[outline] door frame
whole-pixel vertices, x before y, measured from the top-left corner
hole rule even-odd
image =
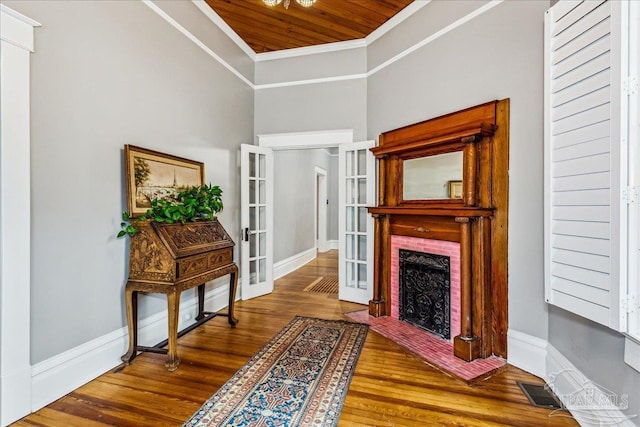
[[[325,252],[330,250],[327,237],[327,217],[328,213],[327,204],[328,193],[327,174],[327,170],[315,165],[314,170],[315,183],[314,190],[314,230],[316,234],[315,245],[318,252]]]
[[[274,151],[282,150],[301,149],[336,148],[342,144],[354,142],[354,129],[335,129],[333,130],[320,130],[316,131],[261,134],[256,136],[258,146],[270,147]],[[275,265],[280,263],[274,263],[273,269],[274,273],[274,279],[281,277],[281,273],[276,274],[277,271],[291,271],[316,258],[318,252],[314,250],[312,256],[297,257],[293,263],[284,259],[283,265]]]
[[[274,150],[307,149],[336,147],[344,143],[349,143],[354,141],[354,129],[338,129],[336,130],[328,130],[301,132],[295,132],[257,135],[257,145],[271,148]]]
[[[32,396],[32,370],[30,358],[30,201],[30,122],[29,101],[30,82],[29,73],[31,55],[34,51],[33,40],[34,28],[39,27],[39,23],[5,6],[0,4],[2,65],[0,101],[2,105],[0,116],[2,124],[0,143],[1,158],[0,182],[12,182],[11,186],[4,186],[0,198],[1,213],[0,222],[0,261],[1,267],[0,278],[0,425],[7,425],[30,413]]]

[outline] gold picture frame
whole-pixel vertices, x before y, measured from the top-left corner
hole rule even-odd
[[[456,180],[458,181],[448,181],[448,197],[451,199],[462,199],[463,195],[463,190],[462,181]]]
[[[125,160],[125,175],[127,198],[127,206],[130,217],[134,218],[143,215],[150,207],[151,199],[168,197],[191,187],[203,185],[205,180],[204,163],[148,149],[126,144],[124,148]]]

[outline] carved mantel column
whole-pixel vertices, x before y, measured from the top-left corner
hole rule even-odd
[[[479,337],[473,335],[473,326],[472,275],[473,270],[472,251],[472,220],[468,217],[456,217],[455,221],[460,224],[461,233],[460,238],[461,293],[461,332],[459,336],[454,337],[454,355],[466,361],[470,361],[480,357],[481,342]]]
[[[386,306],[390,304],[390,296],[385,294],[389,288],[389,278],[387,272],[388,270],[385,264],[390,262],[390,246],[389,219],[388,215],[382,214],[373,214],[375,231],[375,235],[381,237],[375,240],[374,249],[374,270],[373,283],[377,284],[373,290],[373,298],[369,303],[369,314],[375,317],[385,316],[390,313],[390,307]]]

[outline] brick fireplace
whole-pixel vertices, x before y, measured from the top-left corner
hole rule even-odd
[[[393,235],[391,239],[391,317],[400,320],[400,263],[399,254],[401,249],[422,253],[445,256],[449,258],[450,274],[449,280],[450,286],[450,294],[449,298],[450,308],[450,320],[449,318],[450,336],[449,341],[452,341],[454,336],[460,335],[460,243],[429,239],[425,239],[407,236]]]
[[[381,134],[377,147],[370,149],[378,160],[378,206],[367,208],[375,220],[373,299],[369,303],[369,315],[376,317],[390,317],[393,322],[404,316],[399,313],[401,299],[406,304],[400,285],[399,249],[449,257],[449,308],[450,324],[442,329],[434,328],[435,335],[446,336],[443,332],[449,327],[454,356],[468,362],[493,356],[507,357],[507,236],[508,190],[508,126],[509,100],[491,102]],[[411,305],[420,300],[427,305],[433,304],[431,298],[440,291],[430,289],[429,280],[440,280],[437,275],[416,286],[428,292],[412,294]],[[460,169],[460,175],[439,177],[434,186],[433,175],[441,175],[441,164],[449,159]],[[426,315],[420,312],[417,319],[410,319],[424,335],[432,325],[421,320]],[[414,280],[423,281],[419,273],[412,271]],[[439,312],[435,319],[437,324],[445,314]],[[439,188],[432,197],[427,189]],[[416,164],[423,165],[415,176]],[[415,174],[405,176],[405,169]]]

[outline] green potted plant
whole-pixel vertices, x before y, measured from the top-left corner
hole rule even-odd
[[[183,224],[200,220],[215,220],[217,213],[223,210],[222,191],[218,185],[205,184],[201,186],[194,186],[175,195],[164,198],[158,198],[151,200],[151,208],[148,209],[145,214],[137,218],[136,221],[154,221],[160,223],[179,223]],[[126,210],[122,215],[121,230],[116,237],[133,236],[140,232]]]

